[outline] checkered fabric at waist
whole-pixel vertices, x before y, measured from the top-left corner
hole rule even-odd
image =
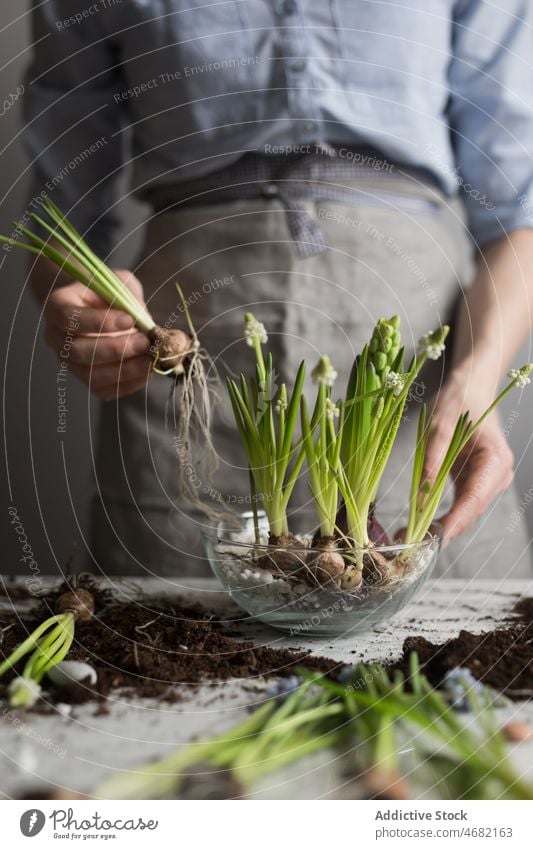
[[[300,201],[323,201],[358,206],[387,208],[391,213],[432,214],[438,212],[444,200],[441,191],[427,171],[389,163],[374,150],[363,148],[342,148],[307,144],[305,153],[267,154],[246,153],[237,163],[199,179],[152,188],[147,196],[156,213],[163,214],[184,206],[196,206],[250,199],[264,198],[281,203],[285,210],[289,229],[296,253],[301,259],[322,253],[328,246],[326,237],[317,220],[308,213]]]

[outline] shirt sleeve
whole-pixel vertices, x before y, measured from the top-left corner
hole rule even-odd
[[[450,91],[449,120],[457,166],[456,179],[462,190],[468,213],[472,235],[480,246],[515,229],[533,227],[533,3],[529,0],[460,0],[456,5],[453,54],[449,70]]]
[[[117,222],[114,206],[117,194],[117,182],[122,163],[122,113],[112,96],[120,89],[119,73],[113,69],[117,61],[112,45],[102,37],[97,24],[97,12],[89,13],[87,3],[69,0],[43,2],[35,0],[32,15],[33,59],[25,75],[23,139],[31,157],[32,181],[30,209],[43,194],[50,195],[97,251],[105,256],[111,247]]]

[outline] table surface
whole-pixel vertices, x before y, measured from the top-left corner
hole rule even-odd
[[[115,772],[166,754],[200,736],[211,736],[240,722],[253,704],[261,700],[262,679],[254,679],[252,688],[241,681],[214,683],[191,689],[180,703],[162,703],[154,700],[126,697],[117,692],[110,698],[108,714],[100,715],[95,702],[73,707],[71,714],[16,714],[4,704],[0,704],[0,798],[20,797],[50,781],[70,790],[88,793],[97,782]],[[412,635],[423,635],[435,642],[457,635],[462,628],[477,633],[491,629],[496,623],[504,621],[519,597],[533,595],[533,581],[494,581],[441,579],[427,584],[420,594],[402,614],[386,625],[373,628],[368,634],[336,639],[330,637],[310,638],[306,636],[289,637],[251,620],[240,621],[232,628],[244,637],[279,647],[304,648],[342,662],[388,660],[399,656],[404,639]],[[322,753],[266,778],[254,794],[254,798],[335,798],[342,782],[335,755]],[[201,602],[226,615],[237,609],[213,580],[189,581],[187,587],[170,579],[136,579],[113,580],[112,586],[118,597],[133,599],[142,591],[143,596],[163,593]],[[533,742],[513,748],[512,756],[520,773],[533,779]],[[500,710],[502,721],[512,718],[533,720],[533,702],[519,702]],[[16,611],[22,613],[32,602],[15,601]],[[12,605],[6,598],[0,598],[0,610]]]

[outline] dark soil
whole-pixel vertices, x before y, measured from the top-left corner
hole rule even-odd
[[[96,611],[92,622],[77,625],[75,641],[68,658],[89,662],[98,672],[98,685],[93,689],[82,684],[74,690],[55,690],[50,686],[51,701],[78,703],[97,698],[101,713],[107,712],[106,697],[117,688],[125,688],[127,694],[179,702],[202,684],[218,685],[233,679],[246,680],[251,686],[267,677],[283,677],[293,674],[297,665],[325,674],[333,674],[342,665],[330,659],[303,652],[258,645],[232,634],[236,620],[223,620],[216,611],[167,597],[121,602],[107,589],[100,589],[92,579],[86,577],[71,584],[65,583],[39,600],[34,612],[21,618],[10,611],[0,614],[0,662],[47,616],[53,612],[55,601],[65,590],[81,585],[94,594]],[[479,635],[462,630],[458,637],[437,645],[419,635],[404,641],[402,660],[391,665],[408,673],[408,655],[417,650],[424,674],[434,686],[439,686],[448,670],[456,666],[467,666],[477,678],[513,699],[533,698],[533,597],[519,600],[510,614],[508,625]],[[7,674],[0,682],[0,699],[11,677]]]
[[[301,652],[273,648],[234,638],[228,632],[232,623],[220,619],[220,615],[201,606],[154,598],[132,602],[117,602],[106,592],[97,591],[93,584],[91,588],[96,597],[96,614],[90,623],[77,625],[75,641],[67,658],[85,661],[93,666],[99,675],[95,690],[81,684],[73,691],[50,689],[53,701],[81,703],[95,697],[102,700],[116,688],[127,688],[132,695],[179,701],[202,683],[219,684],[232,679],[254,680],[266,676],[287,676],[294,673],[294,666],[301,665],[313,671],[328,673],[339,666],[335,661]],[[12,624],[0,645],[0,660],[10,653],[53,609],[59,590],[42,600],[31,622],[27,616],[23,623],[11,615],[0,616],[0,629]],[[10,678],[7,674],[0,682],[0,696]]]
[[[12,601],[25,600],[34,597],[34,595],[26,585],[7,579],[0,579],[0,598]]]
[[[512,610],[508,628],[500,628],[480,634],[475,634],[462,630],[458,637],[437,645],[420,636],[411,637],[404,642],[402,660],[394,666],[408,674],[408,656],[413,651],[417,651],[423,672],[433,686],[439,687],[447,671],[457,666],[468,667],[477,679],[515,700],[533,698],[533,598],[520,599]]]
[[[515,605],[511,612],[512,620],[516,619],[523,625],[533,627],[533,598],[521,598]]]

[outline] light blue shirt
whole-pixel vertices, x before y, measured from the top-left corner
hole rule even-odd
[[[533,227],[533,0],[222,0],[81,0],[37,0],[33,13],[34,58],[25,81],[25,137],[34,168],[34,197],[47,190],[101,249],[109,249],[116,221],[117,179],[125,160],[133,162],[133,190],[141,195],[152,187],[201,176],[235,161],[247,150],[267,153],[315,142],[375,146],[389,161],[430,169],[448,195],[463,192],[473,236],[481,244],[519,227]]]

